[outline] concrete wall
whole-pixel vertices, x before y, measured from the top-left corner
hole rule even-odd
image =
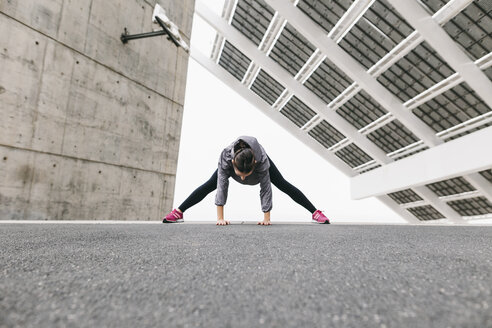
[[[172,206],[182,118],[188,59],[188,55],[162,36],[132,41],[125,45],[118,39],[126,26],[131,34],[152,31],[151,15],[156,1],[146,0],[0,0],[0,219],[99,219],[156,220]],[[158,0],[159,4],[167,11],[170,19],[176,23],[189,44],[195,0]]]

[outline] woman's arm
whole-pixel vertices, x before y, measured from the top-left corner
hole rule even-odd
[[[217,221],[216,225],[229,225],[230,223],[230,221],[225,221],[224,218],[224,206],[217,206]]]
[[[270,218],[270,211],[266,212],[264,212],[264,220],[262,222],[258,222],[258,225],[271,225]]]
[[[217,191],[216,195],[215,204],[217,207],[217,225],[227,225],[231,222],[224,220],[224,205],[226,204],[228,192],[229,180],[229,176],[228,171],[224,167],[228,163],[224,162],[225,163],[219,163],[218,168]]]
[[[258,224],[263,225],[270,225],[270,212],[272,208],[272,194],[270,177],[268,169],[260,173],[260,195],[262,211],[264,212],[264,222],[258,222]]]

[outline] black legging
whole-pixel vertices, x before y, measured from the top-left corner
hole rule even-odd
[[[271,159],[268,157],[270,164],[269,172],[271,183],[277,187],[277,188],[291,197],[296,202],[305,208],[311,213],[315,213],[316,209],[313,205],[300,190],[285,180]],[[208,194],[217,189],[217,184],[218,170],[216,170],[209,180],[195,190],[190,195],[178,208],[184,213],[189,208],[203,200]]]

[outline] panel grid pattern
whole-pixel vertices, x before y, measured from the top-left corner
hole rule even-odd
[[[324,120],[312,129],[308,134],[316,140],[326,148],[328,148],[339,142],[346,137],[335,128],[326,121]]]
[[[335,151],[335,155],[348,164],[351,168],[357,167],[372,160],[372,158],[356,145],[352,143],[349,145],[336,152]]]
[[[372,66],[412,32],[413,29],[386,0],[380,0],[375,2],[351,30],[341,41],[339,45],[355,59],[368,69]]]
[[[480,172],[479,173],[492,184],[492,169],[487,169],[489,170],[485,170]]]
[[[401,204],[411,203],[414,202],[423,200],[420,196],[416,194],[413,190],[409,189],[405,189],[397,192],[395,192],[388,194],[389,197],[393,199],[396,203]]]
[[[231,24],[234,27],[254,43],[258,46],[260,43],[274,15],[274,10],[266,4],[265,0],[239,0],[237,4]]]
[[[427,221],[441,219],[446,218],[442,214],[433,207],[430,205],[426,205],[424,206],[409,208],[407,210],[421,221]]]
[[[417,116],[433,129],[437,132],[445,130],[470,119],[488,112],[491,110],[476,94],[466,83],[461,83],[455,87],[432,99],[418,107],[413,109],[413,113]]]
[[[477,197],[473,198],[458,200],[446,203],[462,216],[468,216],[483,215],[492,213],[492,204],[484,197]]]
[[[424,4],[432,13],[434,13],[440,10],[449,0],[420,0],[420,2]]]
[[[317,24],[327,33],[332,29],[343,15],[348,9],[353,2],[352,0],[341,0],[337,1],[333,0],[328,1],[312,0],[301,0],[297,5],[298,8],[309,17]]]
[[[263,70],[260,69],[260,71],[250,89],[254,92],[269,104],[270,106],[274,104],[285,88],[278,82],[267,73]]]
[[[488,68],[484,70],[485,75],[492,81],[492,66],[488,67]]]
[[[380,117],[387,113],[368,93],[362,90],[353,97],[341,107],[335,111],[351,124],[358,129],[360,129],[366,126],[376,120]]]
[[[407,146],[420,140],[409,130],[404,126],[397,120],[395,120],[370,133],[367,137],[380,148],[387,153],[390,153]]]
[[[490,0],[476,0],[471,3],[460,13],[443,26],[445,31],[450,35],[453,40],[462,46],[472,59],[476,60],[492,52],[492,4]]]
[[[304,84],[305,86],[323,100],[327,104],[337,97],[341,93],[353,83],[349,77],[329,60],[325,59],[322,64],[318,67]]]
[[[252,61],[230,43],[226,40],[219,60],[219,65],[225,69],[230,73],[237,79],[241,81],[247,70],[251,62]]]
[[[294,76],[304,65],[313,53],[315,48],[311,43],[288,23],[287,23],[271,52],[270,57],[281,66]]]
[[[408,54],[393,65],[376,79],[382,84],[397,97],[404,102],[418,95],[429,88],[455,73],[448,64],[424,41]]]
[[[289,119],[299,128],[303,126],[311,119],[317,114],[299,99],[295,96],[293,96],[281,110],[280,113]]]
[[[454,195],[472,191],[476,190],[472,185],[468,183],[465,179],[461,177],[445,180],[426,185],[429,189],[433,191],[438,197]]]

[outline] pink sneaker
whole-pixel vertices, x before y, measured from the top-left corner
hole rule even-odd
[[[162,222],[165,223],[171,223],[182,222],[184,221],[183,217],[183,213],[180,212],[176,209],[174,209],[174,210],[164,217]]]
[[[313,213],[312,217],[313,223],[328,224],[330,224],[330,220],[319,210],[317,210]]]

